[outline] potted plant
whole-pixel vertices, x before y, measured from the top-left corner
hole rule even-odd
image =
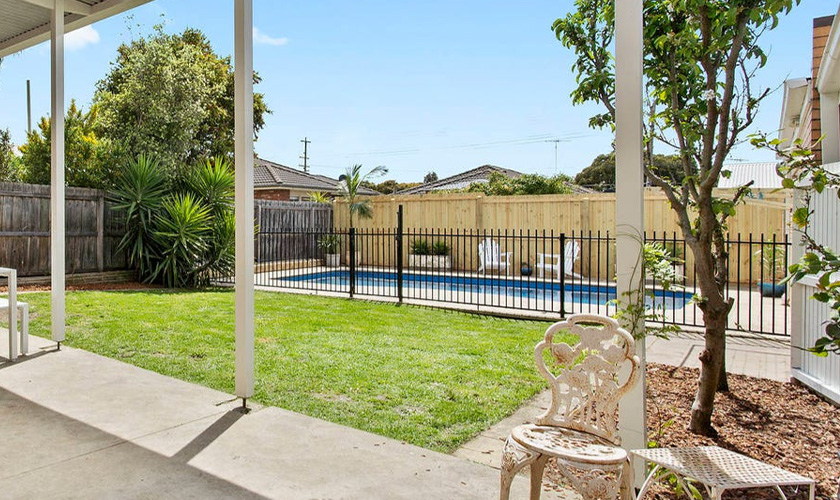
[[[318,242],[318,247],[325,252],[325,263],[326,267],[338,267],[340,263],[340,255],[341,239],[339,235],[335,234],[328,234],[321,237]]]
[[[417,239],[412,242],[411,252],[409,256],[409,267],[416,268],[427,269],[448,270],[452,268],[451,257],[448,255],[451,247],[444,241],[437,241],[430,245],[426,239]]]
[[[526,276],[527,277],[532,275],[533,273],[533,269],[529,262],[521,262],[521,264],[520,271],[522,276]]]
[[[388,172],[387,168],[383,166],[377,166],[366,174],[362,175],[362,164],[356,164],[347,168],[346,172],[339,177],[339,197],[347,203],[349,212],[349,226],[352,230],[355,226],[355,217],[364,218],[373,218],[373,211],[369,200],[365,199],[360,199],[362,185],[373,177],[383,175]],[[361,264],[361,246],[358,240],[354,242],[355,252],[355,261],[356,265]],[[348,253],[345,259],[349,265],[350,258]],[[349,243],[347,247],[347,252],[349,252]]]
[[[786,290],[786,284],[780,282],[786,274],[786,270],[784,250],[777,248],[773,245],[762,245],[760,250],[756,251],[754,255],[760,258],[763,271],[763,281],[758,282],[759,293],[763,297],[772,297],[777,298],[783,296]]]

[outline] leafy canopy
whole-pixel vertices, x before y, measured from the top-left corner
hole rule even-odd
[[[516,178],[509,177],[499,172],[491,172],[487,182],[474,182],[468,187],[468,192],[479,192],[489,196],[534,195],[557,194],[568,194],[573,193],[571,177],[561,174],[552,177],[548,177],[538,174],[525,174]]]
[[[99,109],[99,133],[119,146],[124,154],[122,158],[133,158],[142,153],[155,156],[169,176],[173,176],[181,165],[190,164],[202,158],[220,156],[232,158],[234,143],[234,74],[229,57],[220,57],[213,50],[204,34],[197,30],[187,29],[181,34],[166,34],[159,25],[151,36],[139,38],[118,48],[118,55],[107,75],[97,83],[94,103]],[[262,94],[254,93],[254,137],[264,127],[264,114],[269,113]],[[254,82],[259,84],[260,78],[255,73]]]
[[[94,105],[86,113],[72,100],[65,116],[65,181],[68,186],[95,188],[100,189],[110,187],[118,172],[113,145],[106,139],[102,139],[96,131],[99,110]],[[20,147],[22,167],[21,181],[35,184],[50,184],[51,176],[51,121],[43,116],[38,124],[37,128],[28,133],[26,143]]]
[[[8,129],[0,129],[0,182],[19,182],[22,176],[22,166],[19,158],[14,153],[14,145],[11,140],[11,136]]]
[[[615,153],[598,155],[589,166],[582,170],[574,179],[575,184],[601,191],[614,191],[616,179],[615,172]],[[676,184],[681,183],[685,175],[678,155],[668,155],[654,154],[652,160],[652,164],[647,166],[662,177]]]

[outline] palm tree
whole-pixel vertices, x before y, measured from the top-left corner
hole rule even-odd
[[[371,218],[373,215],[372,207],[369,200],[359,200],[360,192],[363,183],[376,176],[380,176],[386,174],[389,170],[384,166],[378,166],[362,176],[362,164],[356,164],[347,168],[346,173],[339,177],[340,196],[347,202],[349,211],[349,222],[350,228],[354,228],[354,214],[360,218]]]

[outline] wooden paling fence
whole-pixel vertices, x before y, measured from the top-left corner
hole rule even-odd
[[[331,230],[332,224],[332,209],[330,205],[308,202],[300,202],[261,200],[255,200],[255,218],[258,230],[255,246],[256,261],[260,263],[284,260],[299,260],[320,257],[317,246],[318,236]]]
[[[37,276],[50,274],[50,186],[13,183],[0,183],[0,266],[16,268],[20,276]],[[124,232],[124,225],[119,213],[112,211],[103,190],[79,188],[66,188],[66,264],[68,274],[125,269],[127,265],[125,255],[116,248]]]

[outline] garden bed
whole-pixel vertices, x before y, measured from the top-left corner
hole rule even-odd
[[[817,498],[833,498],[837,490],[837,479],[840,475],[840,459],[836,456],[840,448],[840,409],[798,385],[737,375],[729,375],[730,392],[717,395],[713,423],[720,436],[716,438],[697,436],[689,431],[690,409],[697,385],[698,369],[676,368],[655,364],[648,364],[647,373],[649,438],[662,447],[720,446],[814,479],[818,482]],[[778,493],[770,489],[725,493],[725,499],[779,499]],[[646,500],[662,500],[675,498],[674,494],[661,487],[655,495],[646,495]],[[807,490],[793,494],[794,488],[785,488],[789,499],[808,499]],[[546,479],[556,485],[560,473],[549,468]]]

